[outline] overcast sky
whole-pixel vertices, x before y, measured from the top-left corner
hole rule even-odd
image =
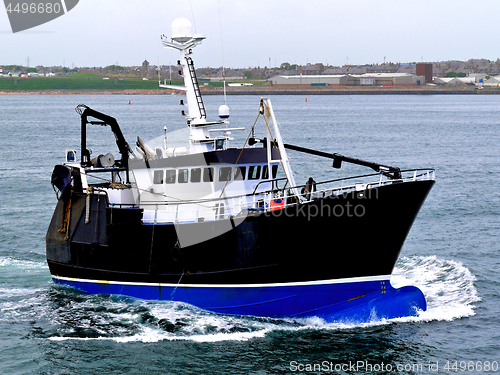
[[[164,49],[160,41],[160,34],[171,35],[171,22],[180,16],[191,20],[197,33],[205,35],[207,39],[193,51],[196,67],[234,67],[275,66],[284,62],[303,64],[319,62],[332,65],[375,63],[392,62],[434,61],[457,59],[483,58],[494,60],[500,57],[498,45],[500,0],[419,0],[415,1],[393,0],[175,0],[80,0],[74,9],[54,20],[26,31],[12,33],[6,11],[0,9],[0,65],[15,64],[26,65],[29,56],[29,65],[64,65],[70,67],[120,65],[126,66],[140,65],[145,58],[152,64],[174,64],[178,57],[177,51]]]

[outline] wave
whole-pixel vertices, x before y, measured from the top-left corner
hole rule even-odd
[[[13,257],[5,256],[7,257],[0,257],[0,267],[11,268],[17,268],[29,270],[36,269],[47,269],[47,265],[45,261],[37,261],[17,259]]]
[[[123,296],[108,296],[84,294],[68,287],[54,285],[41,289],[32,290],[23,298],[23,289],[0,289],[0,310],[4,319],[39,321],[35,326],[46,327],[32,331],[31,335],[36,338],[58,341],[73,340],[110,340],[123,343],[133,342],[184,341],[206,342],[243,341],[264,337],[272,331],[340,330],[378,326],[400,322],[450,321],[474,315],[475,304],[481,300],[474,285],[476,278],[462,263],[433,256],[416,256],[400,258],[391,280],[393,286],[415,285],[422,290],[427,299],[428,309],[415,317],[387,320],[383,319],[361,324],[348,322],[328,323],[319,318],[289,318],[279,319],[259,317],[220,315],[178,302],[159,302],[145,301]],[[41,268],[40,262],[20,261],[10,258],[0,258],[0,265]],[[11,296],[11,301],[4,299]]]
[[[77,322],[73,321],[72,326],[59,327],[57,334],[46,338],[54,341],[77,340],[110,340],[123,343],[134,342],[182,341],[208,342],[231,341],[246,341],[254,338],[263,337],[269,332],[276,329],[283,329],[287,325],[291,327],[298,323],[268,318],[221,315],[205,311],[189,305],[177,302],[150,302],[127,299],[127,301],[113,303],[114,307],[108,306],[100,314],[106,324],[100,324],[94,319],[87,319]],[[94,303],[85,302],[88,310]],[[86,337],[82,337],[78,334],[86,331]]]
[[[402,257],[396,267],[391,278],[391,284],[395,287],[400,287],[406,285],[415,285],[421,289],[427,299],[427,311],[422,311],[417,318],[404,318],[408,320],[427,321],[450,321],[475,315],[476,302],[482,301],[474,284],[476,278],[469,269],[460,262],[438,258],[437,256]]]

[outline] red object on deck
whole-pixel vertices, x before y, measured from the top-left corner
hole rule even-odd
[[[272,211],[279,210],[284,208],[285,203],[283,199],[279,198],[279,199],[272,200],[270,203],[270,206]]]

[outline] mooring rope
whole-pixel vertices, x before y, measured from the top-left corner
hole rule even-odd
[[[86,202],[86,209],[85,224],[88,224],[90,221],[90,197],[93,192],[93,188],[92,187],[88,187],[87,189]]]

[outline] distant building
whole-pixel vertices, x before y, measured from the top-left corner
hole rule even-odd
[[[487,80],[483,82],[483,86],[489,86],[493,87],[500,88],[500,76],[492,76]]]
[[[416,75],[423,76],[425,77],[425,83],[432,83],[433,79],[433,64],[431,63],[417,63],[416,70]]]
[[[348,86],[348,75],[296,75],[294,76],[276,76],[269,79],[268,82],[273,86]]]
[[[401,73],[368,73],[364,74],[350,74],[328,75],[276,76],[269,79],[268,82],[273,86],[416,86],[425,84],[425,77],[411,74]]]
[[[475,80],[475,83],[482,83],[486,81],[487,79],[487,75],[483,73],[475,73],[467,75],[469,76],[467,77]]]
[[[149,65],[150,65],[148,61],[147,60],[144,60],[143,64],[142,62],[142,69],[144,72],[148,72],[149,70]]]
[[[305,66],[301,66],[298,68],[299,72],[303,75],[317,75],[322,74],[325,69],[324,65],[321,63],[320,63],[313,64],[309,64]]]
[[[323,74],[326,75],[341,75],[347,73],[345,72],[347,71],[340,67],[335,67],[337,68],[329,68],[323,71]]]
[[[329,68],[323,71],[322,74],[327,75],[348,74],[363,74],[367,73],[367,67],[363,66],[344,66],[342,67],[337,67]]]
[[[399,64],[399,66],[396,72],[399,73],[403,73],[416,75],[416,65],[414,64]]]
[[[395,73],[398,69],[397,65],[391,63],[385,64],[386,63],[379,65],[373,65],[367,68],[367,73]]]
[[[475,77],[435,77],[433,83],[440,86],[452,86],[465,85],[474,86],[476,82],[476,81]]]

